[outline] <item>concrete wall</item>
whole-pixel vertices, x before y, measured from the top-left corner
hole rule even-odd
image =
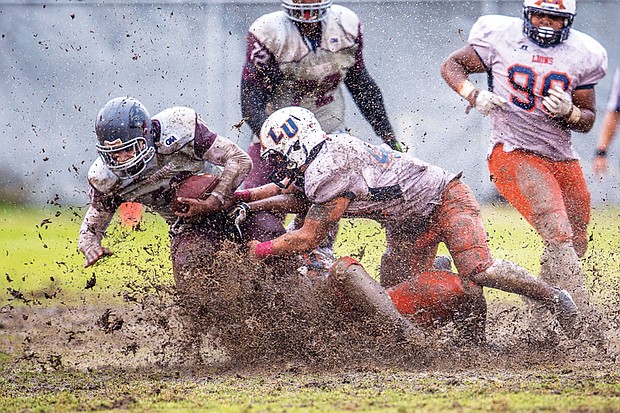
[[[2,77],[0,92],[0,187],[15,188],[18,194],[38,203],[53,201],[81,205],[87,203],[85,174],[95,157],[93,120],[101,106],[112,97],[130,95],[139,98],[153,114],[174,104],[194,107],[214,130],[235,140],[244,148],[249,140],[249,129],[233,127],[240,121],[239,80],[244,57],[244,37],[251,22],[260,15],[279,8],[279,1],[214,1],[201,2],[112,2],[66,1],[0,2],[0,70]],[[382,88],[388,110],[400,139],[406,142],[417,156],[451,170],[464,170],[467,180],[482,201],[492,200],[496,194],[489,181],[484,159],[489,122],[475,111],[465,116],[463,101],[442,82],[438,67],[447,54],[465,43],[469,29],[479,15],[491,13],[521,15],[521,1],[339,1],[355,10],[363,20],[365,29],[365,55],[369,70]],[[611,150],[612,173],[602,182],[591,176],[591,156],[600,128],[613,68],[620,62],[620,47],[614,27],[620,19],[620,1],[580,1],[574,27],[595,36],[607,49],[610,57],[610,74],[597,87],[599,118],[592,133],[574,135],[575,146],[581,154],[595,204],[620,203],[619,176],[620,145],[616,143]],[[347,120],[354,133],[375,142],[379,142],[350,100]]]

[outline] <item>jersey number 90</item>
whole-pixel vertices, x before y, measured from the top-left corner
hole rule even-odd
[[[511,99],[512,103],[523,110],[530,111],[536,107],[537,96],[542,97],[547,96],[549,90],[556,84],[560,84],[563,90],[567,90],[569,86],[570,81],[566,73],[556,72],[549,72],[544,75],[540,84],[537,84],[539,76],[532,68],[519,65],[514,65],[508,68],[508,81],[516,93],[512,94]]]

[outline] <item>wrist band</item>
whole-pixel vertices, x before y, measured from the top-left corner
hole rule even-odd
[[[468,99],[468,98],[472,91],[476,90],[476,88],[471,81],[467,80],[466,79],[458,88],[458,92],[463,98]]]
[[[256,245],[254,255],[259,258],[265,258],[269,256],[274,255],[273,252],[273,240],[269,240],[258,244]]]
[[[246,202],[250,202],[251,200],[251,195],[250,191],[246,189],[246,190],[235,191],[233,195],[233,197],[235,201]]]
[[[568,118],[568,123],[576,124],[580,119],[581,117],[581,111],[577,106],[573,105],[570,114]]]
[[[606,157],[607,155],[607,151],[602,149],[597,149],[595,153],[596,157]]]

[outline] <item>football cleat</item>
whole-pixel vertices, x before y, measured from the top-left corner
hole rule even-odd
[[[581,331],[581,325],[579,321],[579,311],[570,294],[565,290],[558,289],[553,299],[553,302],[551,310],[555,317],[567,336],[572,339],[578,337]]]

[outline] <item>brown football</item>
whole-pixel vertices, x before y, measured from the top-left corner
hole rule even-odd
[[[216,187],[219,182],[219,176],[208,174],[203,174],[201,175],[193,175],[172,186],[175,188],[175,196],[171,202],[171,209],[176,212],[185,212],[188,208],[187,204],[179,203],[176,198],[180,197],[200,199],[206,199]]]

